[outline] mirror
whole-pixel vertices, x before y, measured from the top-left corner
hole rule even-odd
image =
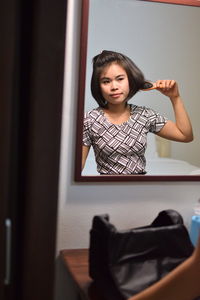
[[[78,102],[76,148],[75,181],[200,181],[200,167],[199,150],[200,146],[199,129],[199,113],[200,109],[199,92],[199,76],[200,62],[199,58],[200,48],[200,9],[196,6],[200,6],[199,1],[162,1],[171,3],[161,3],[157,1],[127,0],[83,0],[82,15],[80,61],[80,73]],[[179,143],[157,138],[153,134],[149,134],[147,150],[147,175],[115,175],[103,176],[97,174],[92,148],[83,171],[81,172],[82,141],[83,119],[84,112],[98,107],[90,92],[90,82],[92,71],[92,58],[104,49],[117,51],[129,56],[150,80],[165,79],[171,78],[177,80],[182,98],[193,125],[194,141],[190,143]],[[139,92],[128,102],[138,105],[143,105],[154,109],[168,118],[174,120],[171,104],[166,97],[155,91]],[[181,3],[187,5],[174,4]]]

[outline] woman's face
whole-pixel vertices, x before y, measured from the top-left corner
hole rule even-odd
[[[128,96],[129,92],[129,83],[127,74],[123,67],[121,67],[118,63],[114,62],[104,68],[100,76],[100,86],[102,94],[102,95],[107,102],[114,105],[121,104],[125,102]]]

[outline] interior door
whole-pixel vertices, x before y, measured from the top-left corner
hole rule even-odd
[[[13,197],[14,193],[16,192],[17,182],[15,178],[17,170],[16,157],[17,159],[16,142],[18,128],[17,130],[16,110],[14,117],[14,107],[17,103],[17,96],[16,98],[16,102],[14,102],[14,94],[17,94],[17,84],[15,74],[16,76],[17,58],[16,60],[18,34],[17,17],[16,1],[12,0],[13,1],[6,1],[1,4],[0,17],[0,71],[0,140],[0,219],[0,295],[0,299],[9,299],[10,297],[13,285],[11,283],[11,270],[13,266],[11,262],[16,249],[16,245],[11,232],[16,220],[15,217]],[[13,251],[10,250],[12,246]]]
[[[32,0],[26,1],[11,0],[2,2],[0,12],[0,162],[0,300],[36,300],[53,299],[53,292],[57,207],[59,166],[63,84],[65,41],[66,13],[67,1]]]

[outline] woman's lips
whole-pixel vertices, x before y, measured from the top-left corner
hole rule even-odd
[[[117,98],[121,96],[123,94],[121,93],[118,93],[114,94],[109,95],[114,98]]]

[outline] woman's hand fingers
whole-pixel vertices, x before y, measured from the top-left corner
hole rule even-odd
[[[173,88],[176,83],[175,80],[157,80],[156,83],[157,88],[163,90],[168,90],[172,88]]]
[[[175,80],[157,80],[155,83],[157,90],[158,90],[165,95],[169,97],[175,97],[179,96],[178,87],[178,86]]]

